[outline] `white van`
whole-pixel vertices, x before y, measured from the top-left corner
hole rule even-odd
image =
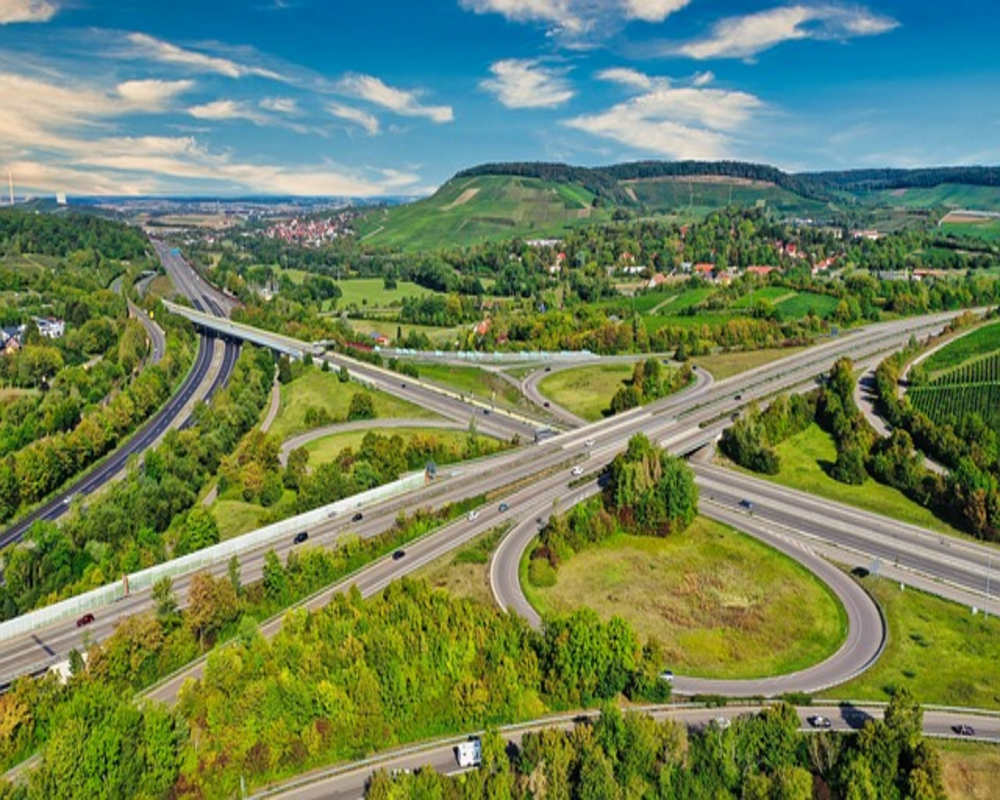
[[[459,766],[463,768],[476,767],[480,765],[482,760],[481,747],[481,742],[479,738],[474,738],[469,741],[458,744],[455,749],[456,758]]]

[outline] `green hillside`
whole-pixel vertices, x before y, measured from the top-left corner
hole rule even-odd
[[[687,216],[700,217],[732,204],[748,207],[767,206],[783,216],[808,217],[827,217],[837,212],[838,207],[830,203],[808,198],[767,182],[705,177],[667,177],[623,181],[624,186],[648,211],[656,213],[675,213]]]
[[[409,204],[373,212],[359,225],[359,237],[366,243],[399,247],[416,250],[472,245],[493,239],[557,237],[569,229],[610,220],[611,209],[593,206],[594,195],[580,185],[513,176],[486,175],[454,179],[445,184],[431,197]]]
[[[860,198],[865,202],[915,209],[935,207],[989,211],[1000,211],[1000,188],[959,183],[948,183],[930,187],[913,187],[878,191]]]

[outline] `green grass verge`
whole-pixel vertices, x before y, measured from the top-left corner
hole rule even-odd
[[[473,396],[488,403],[495,396],[496,404],[513,408],[524,406],[525,402],[518,388],[496,374],[476,366],[456,366],[440,363],[421,362],[416,364],[420,377],[444,385],[464,394]]]
[[[507,530],[505,526],[484,533],[472,540],[457,552],[446,554],[431,562],[414,573],[413,578],[427,580],[433,587],[444,590],[454,597],[473,599],[486,605],[493,605],[495,601],[490,587],[489,560],[502,535]]]
[[[773,482],[898,520],[951,536],[971,538],[938,518],[929,510],[910,500],[902,492],[869,479],[861,486],[851,486],[836,481],[825,472],[824,466],[833,464],[836,459],[836,450],[832,437],[814,423],[803,432],[790,438],[775,448],[781,463],[780,473],[772,476],[762,475],[757,476]]]
[[[809,292],[803,292],[776,303],[777,309],[781,311],[785,319],[799,319],[806,316],[811,310],[817,317],[825,319],[832,315],[839,303],[838,298]]]
[[[309,465],[313,467],[335,460],[343,448],[352,447],[356,451],[367,433],[372,432],[388,437],[399,435],[403,440],[405,445],[416,436],[432,437],[448,448],[453,448],[460,452],[464,443],[468,437],[468,432],[464,430],[453,430],[430,428],[388,428],[380,429],[374,427],[367,430],[338,433],[310,441],[304,445],[310,456]],[[482,447],[489,451],[483,455],[491,454],[499,448],[499,444],[493,439],[483,436]]]
[[[654,635],[663,644],[666,663],[679,673],[716,678],[748,678],[789,673],[819,662],[836,652],[847,636],[846,614],[829,589],[798,563],[751,538],[706,518],[698,518],[686,532],[661,538],[615,535],[600,545],[577,554],[559,566],[555,586],[542,589],[523,582],[528,598],[543,617],[590,605],[604,620],[616,614],[627,619],[644,639]]]
[[[1000,620],[972,614],[970,608],[909,588],[902,592],[896,582],[868,577],[862,580],[884,609],[889,629],[889,640],[881,659],[861,676],[827,693],[838,698],[854,700],[887,700],[897,688],[905,686],[924,703],[1000,709]]]
[[[801,352],[806,349],[804,346],[778,349],[742,351],[718,353],[692,358],[692,363],[699,368],[707,371],[717,380],[722,380],[729,377]]]
[[[368,390],[353,382],[340,383],[335,373],[324,373],[317,369],[309,369],[291,383],[281,386],[281,402],[280,409],[269,432],[283,441],[291,436],[309,429],[305,422],[306,411],[311,407],[325,410],[333,420],[345,420],[351,399],[355,393]],[[416,405],[378,391],[371,391],[377,418],[436,418],[434,414]]]
[[[544,378],[538,385],[539,391],[554,403],[589,421],[601,420],[614,395],[622,385],[622,381],[632,376],[633,366],[627,363],[611,363],[561,370]]]

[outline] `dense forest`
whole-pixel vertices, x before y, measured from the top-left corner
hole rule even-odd
[[[0,253],[8,254],[31,253],[64,257],[76,251],[85,250],[97,253],[101,259],[124,260],[137,260],[146,257],[148,242],[139,230],[121,223],[110,221],[89,213],[73,213],[58,215],[25,212],[18,210],[2,210],[0,214]]]

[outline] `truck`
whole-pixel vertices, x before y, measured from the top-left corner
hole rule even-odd
[[[468,741],[460,743],[455,747],[456,758],[459,766],[463,768],[478,767],[482,762],[481,741],[479,738],[473,738]]]

